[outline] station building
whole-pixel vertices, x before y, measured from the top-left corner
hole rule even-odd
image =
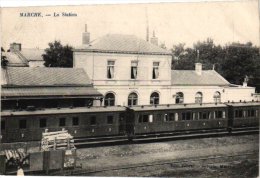
[[[103,105],[109,106],[114,105],[130,106],[135,105],[166,104],[189,103],[209,103],[232,102],[251,101],[255,99],[254,95],[255,91],[255,87],[249,87],[245,81],[243,85],[234,85],[230,83],[214,70],[202,70],[202,63],[196,63],[193,70],[172,70],[171,67],[172,56],[171,52],[161,48],[157,45],[159,40],[154,35],[149,42],[133,35],[109,34],[90,42],[90,33],[86,31],[83,34],[83,45],[75,49],[73,55],[73,68],[83,68],[89,77],[94,86],[104,97]]]

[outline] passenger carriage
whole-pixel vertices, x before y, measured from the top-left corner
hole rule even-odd
[[[227,106],[224,104],[177,104],[173,105],[135,106],[130,108],[134,114],[134,130],[135,134],[151,133],[162,132],[167,132],[193,130],[198,130],[226,128],[228,123],[227,112]]]
[[[75,137],[91,137],[113,135],[117,135],[124,132],[122,125],[125,125],[122,122],[125,109],[124,107],[119,107],[116,106],[112,107],[89,107],[71,108],[49,109],[40,110],[32,111],[2,111],[1,128],[2,142],[19,142],[36,140],[40,140],[42,136],[42,132],[45,132],[45,128],[49,131],[58,131],[63,128],[67,130]]]
[[[259,127],[260,111],[260,103],[258,102],[242,102],[238,103],[227,103],[227,104],[229,108],[230,126],[230,127],[234,128],[243,127]]]

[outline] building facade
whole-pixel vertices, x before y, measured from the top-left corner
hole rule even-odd
[[[205,103],[251,101],[254,99],[255,88],[246,86],[242,86],[232,85],[214,70],[202,70],[202,64],[197,63],[194,70],[171,70],[171,64],[172,56],[170,52],[144,40],[138,38],[132,35],[128,35],[110,34],[93,41],[89,43],[89,33],[82,46],[78,48],[74,49],[74,58],[73,62],[74,68],[83,68],[86,72],[96,89],[104,95],[104,105],[120,105],[125,106],[138,105],[161,104],[194,103]]]

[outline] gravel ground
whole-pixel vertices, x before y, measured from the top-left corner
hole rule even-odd
[[[248,135],[244,136],[237,136],[214,138],[209,138],[185,140],[140,144],[123,145],[81,149],[77,150],[78,159],[77,163],[81,165],[83,169],[90,170],[109,168],[113,168],[132,165],[152,163],[156,162],[173,161],[181,159],[185,159],[194,158],[217,155],[233,155],[252,152],[253,151],[257,153],[253,156],[258,158],[259,144],[259,135]],[[253,160],[250,158],[241,158],[238,164],[227,164],[230,165],[236,165],[234,166],[228,166],[223,170],[217,171],[213,169],[208,169],[206,165],[207,170],[205,173],[205,167],[199,167],[195,164],[188,169],[186,168],[182,170],[182,168],[174,169],[178,172],[172,172],[172,170],[166,166],[154,168],[150,170],[144,167],[137,171],[135,169],[134,174],[130,174],[134,171],[125,170],[125,172],[115,171],[100,173],[94,176],[171,176],[184,177],[193,175],[196,177],[207,177],[206,175],[212,176],[216,174],[217,177],[231,177],[234,170],[241,170],[240,167],[249,167],[247,172],[249,171],[248,175],[252,176],[253,174],[257,175],[256,169],[257,171],[258,159]],[[233,160],[226,160],[232,163]],[[221,176],[221,172],[226,174]],[[246,174],[246,171],[242,172]]]

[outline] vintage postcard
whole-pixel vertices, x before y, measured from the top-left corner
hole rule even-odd
[[[260,53],[259,2],[255,0],[244,1],[173,2],[115,3],[19,7],[1,7],[1,96],[0,175],[66,176],[153,177],[257,177],[259,173],[259,130],[260,108]]]

